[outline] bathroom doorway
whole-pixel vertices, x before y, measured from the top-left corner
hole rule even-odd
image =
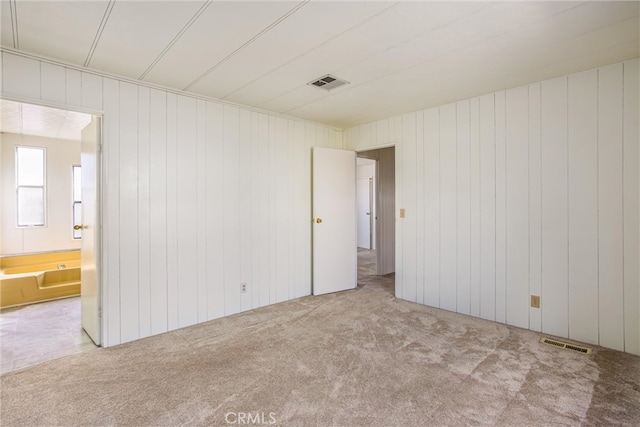
[[[90,114],[8,100],[0,99],[1,112],[0,167],[0,198],[3,202],[0,217],[0,324],[3,328],[2,373],[96,347],[81,326],[81,249],[82,201],[79,194],[81,170],[81,130],[89,124],[94,116]]]

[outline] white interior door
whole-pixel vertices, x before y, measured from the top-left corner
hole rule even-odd
[[[313,147],[313,175],[312,179],[313,193],[313,294],[318,295],[351,289],[357,287],[357,266],[356,191],[356,152],[318,147]]]
[[[371,249],[371,220],[372,216],[371,207],[371,194],[372,180],[369,178],[359,178],[357,181],[356,195],[357,193],[357,246],[360,248]]]
[[[99,274],[99,241],[100,235],[98,227],[98,169],[99,165],[98,152],[101,135],[101,121],[99,117],[94,117],[91,123],[82,130],[81,147],[82,189],[82,217],[83,221],[82,230],[81,257],[81,317],[82,327],[97,345],[101,345]]]

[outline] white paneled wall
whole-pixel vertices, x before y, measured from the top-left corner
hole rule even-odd
[[[639,60],[633,60],[380,121],[345,130],[345,147],[358,150],[392,144],[396,145],[397,209],[406,208],[406,219],[397,218],[397,255],[396,294],[400,298],[640,355],[639,242]],[[541,308],[530,308],[530,295],[541,295]]]
[[[342,148],[342,132],[319,125],[293,120],[82,71],[32,57],[2,52],[2,96],[20,100],[104,113],[103,178],[103,279],[104,345],[110,346],[224,316],[309,294],[311,290],[311,220],[310,155],[312,145]],[[247,293],[241,294],[241,283],[247,283]]]

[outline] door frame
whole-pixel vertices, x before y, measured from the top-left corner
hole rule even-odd
[[[360,157],[360,154],[389,148],[393,148],[394,152],[394,212],[393,216],[394,226],[393,240],[394,262],[394,271],[395,273],[397,260],[397,236],[398,230],[397,223],[395,216],[398,211],[397,191],[398,171],[396,158],[397,154],[396,146],[395,142],[387,144],[371,147],[355,149],[356,157]],[[380,181],[379,173],[380,163],[380,159],[373,159],[376,161],[375,165],[376,183],[375,188],[376,218],[378,218],[384,213],[380,208],[380,199],[379,195],[382,187]],[[376,219],[374,226],[376,230],[375,233],[375,243],[376,251],[379,251],[381,247],[380,242],[380,225],[381,221]],[[376,266],[376,271],[378,274],[378,266]],[[377,265],[379,261],[377,258]],[[368,158],[363,156],[361,157]]]
[[[105,137],[104,128],[105,115],[104,111],[87,108],[67,105],[63,103],[32,99],[24,97],[1,93],[0,98],[20,103],[53,108],[100,117],[100,141],[96,153],[96,189],[97,193],[96,208],[96,223],[99,227],[96,231],[95,236],[99,253],[96,257],[97,280],[98,296],[98,322],[100,330],[100,342],[95,344],[102,346],[104,342],[105,332],[105,316],[103,315],[105,306],[106,284],[103,273],[104,257],[103,223],[104,213],[103,187],[104,167],[104,158],[103,154]]]

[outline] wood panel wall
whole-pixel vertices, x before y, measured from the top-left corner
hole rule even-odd
[[[83,111],[104,112],[103,175],[103,286],[104,346],[110,346],[309,294],[311,290],[311,170],[311,146],[342,147],[342,131],[307,122],[277,116],[77,69],[50,61],[2,51],[2,95],[9,98]],[[248,292],[241,293],[242,282],[248,284]]]
[[[640,354],[639,237],[638,66],[637,59],[371,123],[345,130],[345,148],[360,150],[394,143],[396,147],[396,216],[397,231],[396,294],[400,298],[566,338]],[[530,295],[541,296],[541,308],[530,308]],[[407,218],[399,219],[398,210],[405,207]]]

